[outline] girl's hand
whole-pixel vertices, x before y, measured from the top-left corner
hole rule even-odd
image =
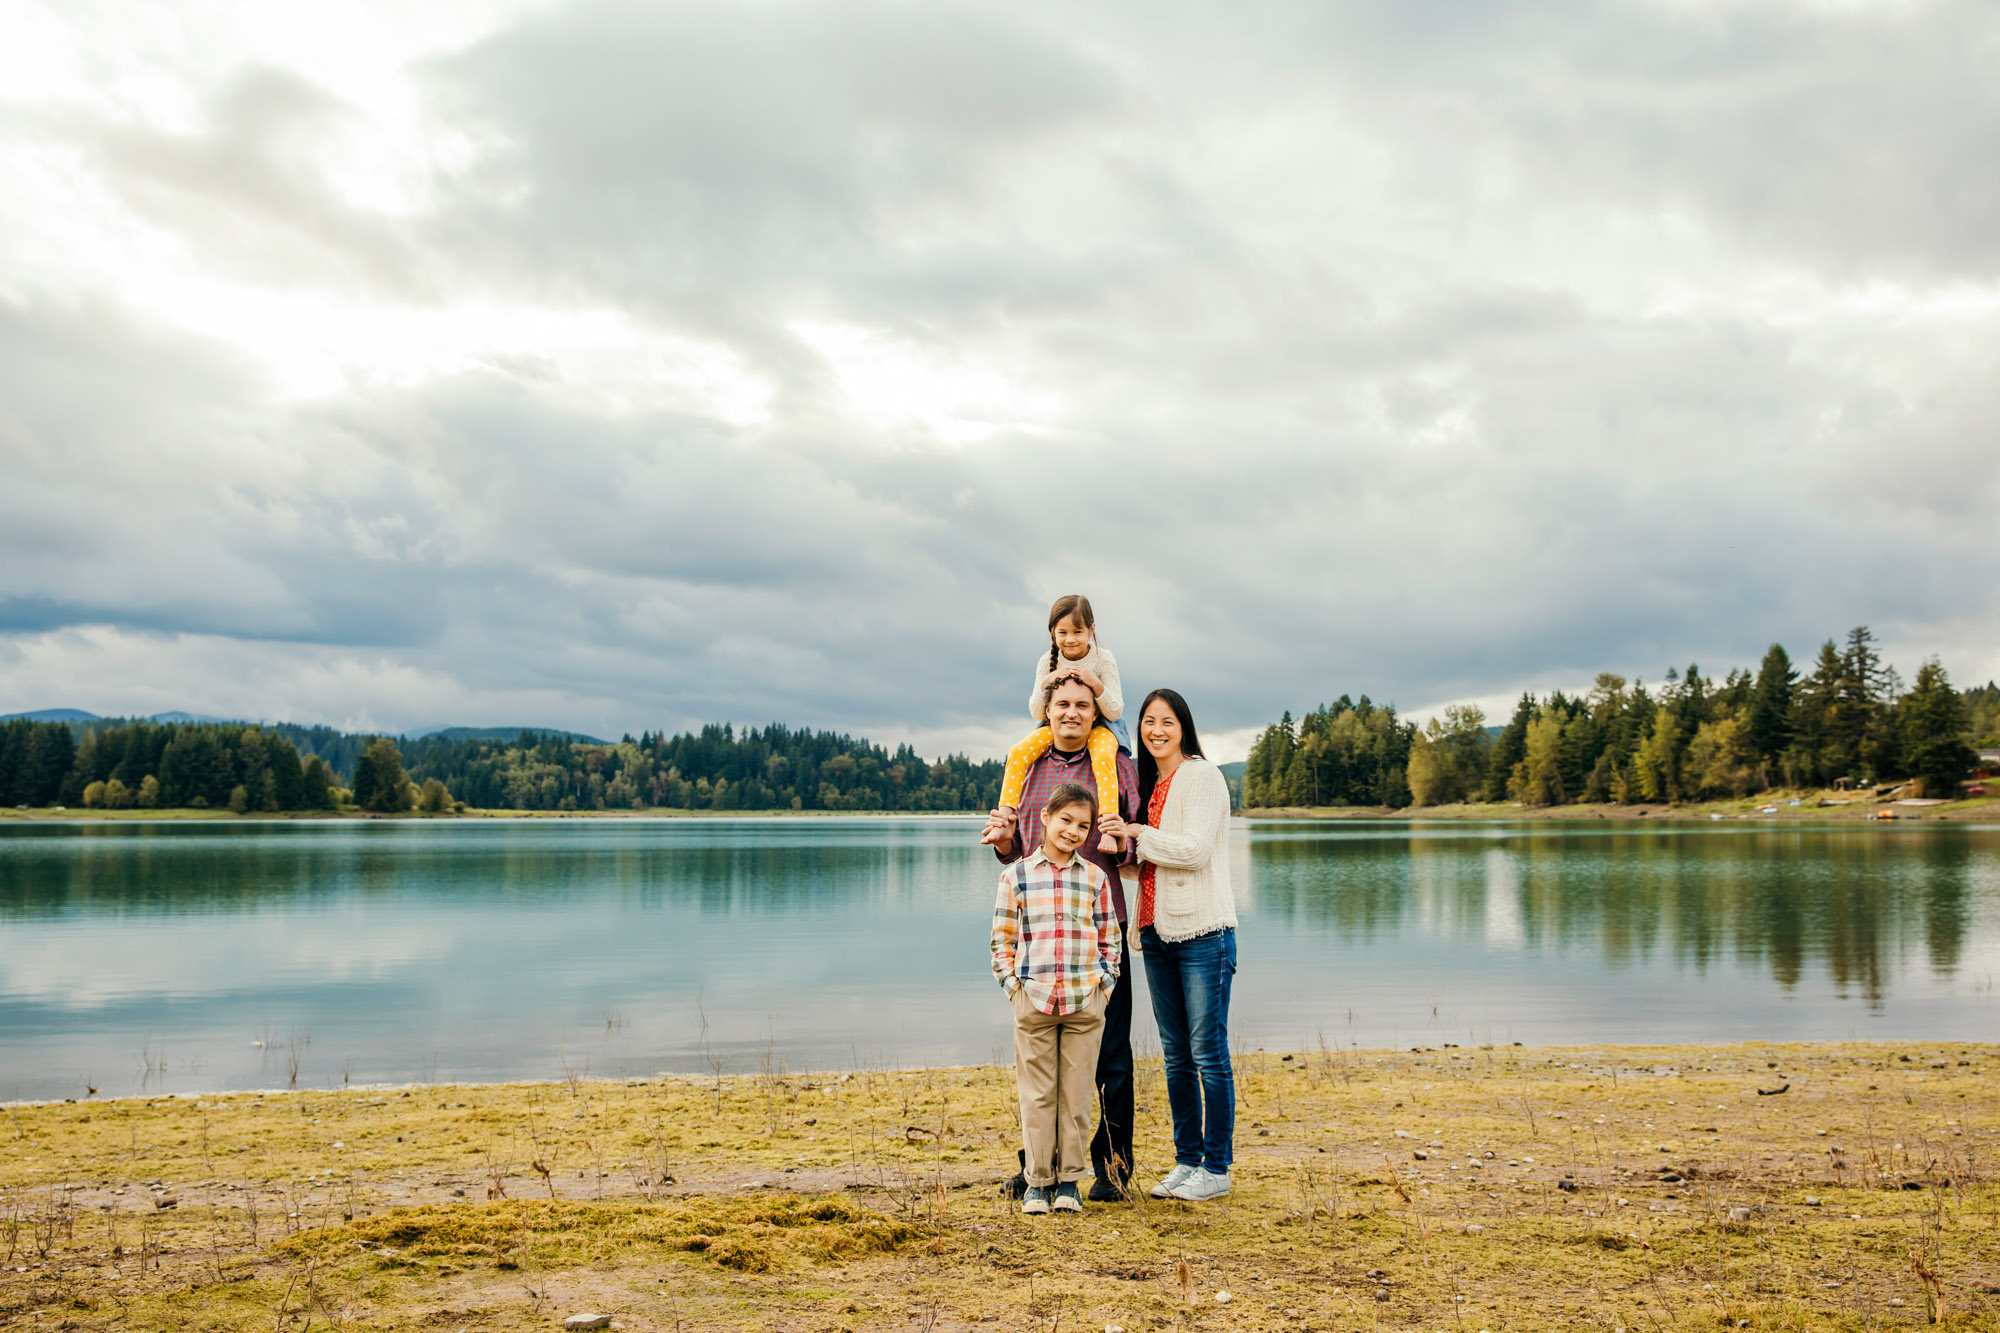
[[[1018,819],[1017,811],[1006,807],[997,807],[992,811],[982,832],[981,843],[994,846],[1004,855],[1011,853]]]
[[[1096,695],[1101,695],[1104,690],[1104,684],[1097,674],[1087,668],[1073,667],[1069,673],[1084,684]]]

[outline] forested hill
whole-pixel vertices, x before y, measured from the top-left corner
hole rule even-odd
[[[958,755],[928,762],[906,744],[892,751],[851,735],[773,725],[754,730],[718,724],[671,736],[651,733],[607,744],[565,732],[522,731],[506,739],[464,729],[402,740],[343,732],[329,727],[140,720],[46,721],[17,718],[0,722],[0,806],[131,808],[228,808],[239,812],[335,810],[349,804],[386,812],[419,807],[435,812],[459,804],[482,808],[563,811],[661,807],[706,810],[981,811],[996,801],[1002,764]]]
[[[1253,744],[1242,779],[1244,806],[1346,805],[1419,806],[1479,801],[1545,806],[1579,802],[1676,802],[1738,797],[1776,788],[1799,789],[1917,779],[1927,795],[1952,796],[1978,758],[1975,749],[2000,745],[2000,684],[1957,691],[1936,659],[1923,663],[1908,688],[1881,658],[1869,630],[1860,626],[1840,644],[1827,640],[1806,672],[1797,669],[1783,646],[1773,644],[1756,670],[1735,669],[1718,681],[1694,667],[1669,671],[1655,689],[1607,672],[1583,695],[1522,696],[1504,727],[1491,730],[1479,709],[1454,705],[1420,728],[1398,717],[1394,708],[1343,697],[1296,720],[1288,712]]]
[[[1002,766],[998,760],[974,762],[959,754],[928,762],[906,744],[893,751],[849,735],[771,725],[756,729],[717,725],[674,735],[648,733],[610,745],[587,745],[557,735],[525,733],[507,742],[434,736],[407,742],[403,752],[411,780],[437,779],[458,799],[474,807],[534,810],[616,809],[653,807],[726,810],[985,810],[997,799]]]

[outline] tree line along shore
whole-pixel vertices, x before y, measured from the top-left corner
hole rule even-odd
[[[271,813],[446,814],[470,809],[546,813],[664,810],[718,812],[984,811],[997,799],[1002,765],[955,755],[927,761],[906,744],[891,750],[845,734],[772,725],[756,730],[714,725],[670,736],[651,732],[610,744],[532,729],[505,740],[446,735],[406,738],[359,736],[322,727],[130,720],[77,723],[14,719],[0,724],[0,808]]]
[[[1869,630],[1858,626],[1840,647],[1829,639],[1807,673],[1774,643],[1755,672],[1737,668],[1717,682],[1693,664],[1652,688],[1607,672],[1584,694],[1522,695],[1506,725],[1491,728],[1480,709],[1455,705],[1418,727],[1389,706],[1343,696],[1294,720],[1289,712],[1259,735],[1232,790],[1240,809],[1358,808],[1490,815],[1501,804],[1542,810],[1672,808],[1783,791],[1855,790],[1908,780],[1911,794],[1950,799],[2000,738],[2000,684],[1957,691],[1935,658],[1922,664],[1908,689],[1882,660]],[[849,735],[773,724],[759,729],[723,725],[602,742],[565,732],[525,730],[509,738],[445,733],[415,738],[362,735],[320,726],[131,720],[48,722],[17,718],[0,724],[0,809],[270,813],[627,813],[646,810],[717,813],[978,812],[997,800],[1002,763],[956,755],[927,761],[906,744],[892,750]]]
[[[1343,697],[1294,720],[1289,711],[1255,740],[1244,768],[1241,805],[1252,808],[1341,807],[1425,808],[1508,802],[1526,807],[1675,805],[1737,799],[1780,790],[1861,789],[1909,782],[1911,794],[1952,800],[1981,763],[1979,750],[2000,746],[2000,684],[1958,692],[1936,658],[1923,663],[1908,688],[1882,660],[1868,628],[1856,627],[1842,646],[1827,640],[1809,673],[1799,671],[1782,645],[1772,645],[1757,670],[1734,669],[1718,682],[1694,666],[1669,671],[1656,689],[1604,672],[1586,694],[1523,695],[1497,735],[1478,708],[1454,705],[1420,727],[1399,717],[1394,707]]]

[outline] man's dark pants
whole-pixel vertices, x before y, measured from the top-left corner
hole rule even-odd
[[[1107,1004],[1096,1073],[1100,1105],[1100,1120],[1090,1148],[1094,1171],[1098,1176],[1121,1182],[1129,1179],[1133,1170],[1133,1137],[1135,1109],[1131,1023],[1135,983],[1128,945],[1121,939],[1118,982]]]

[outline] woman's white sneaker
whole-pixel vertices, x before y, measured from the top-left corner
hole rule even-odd
[[[1231,1191],[1232,1182],[1228,1173],[1212,1173],[1204,1168],[1197,1168],[1186,1180],[1169,1192],[1169,1197],[1190,1202],[1208,1201],[1225,1196]]]
[[[1186,1164],[1176,1164],[1174,1168],[1158,1183],[1149,1192],[1151,1197],[1161,1199],[1173,1197],[1173,1192],[1199,1171],[1200,1167]]]

